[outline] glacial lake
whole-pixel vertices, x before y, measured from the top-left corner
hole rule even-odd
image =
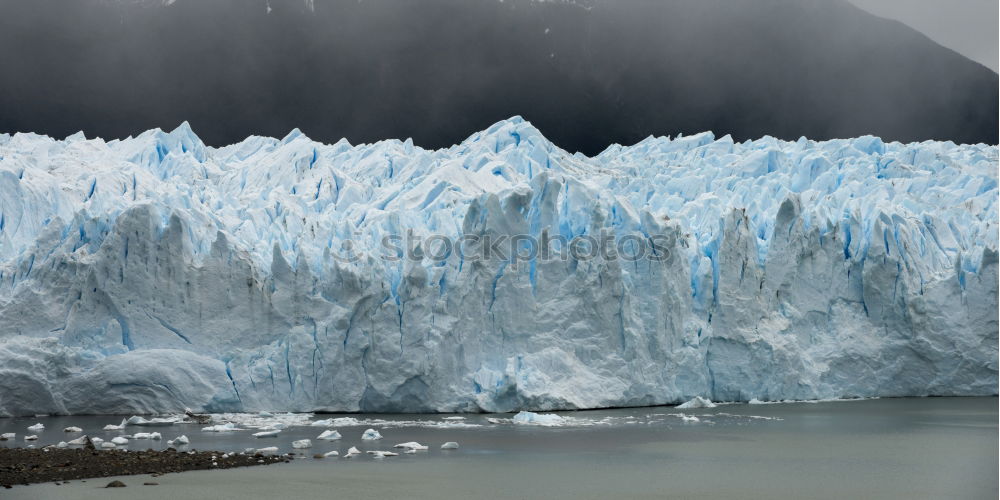
[[[510,415],[275,415],[274,419],[292,423],[275,438],[255,438],[250,435],[260,429],[206,433],[199,424],[176,424],[164,427],[128,427],[123,431],[101,431],[105,425],[120,423],[122,416],[0,418],[0,433],[15,432],[18,436],[0,446],[45,446],[86,434],[106,439],[137,432],[161,432],[163,440],[131,440],[127,449],[166,449],[168,440],[184,433],[190,440],[189,449],[231,451],[274,446],[287,453],[293,440],[312,439],[312,447],[292,463],[233,470],[188,472],[157,477],[158,486],[142,486],[148,475],[120,477],[130,487],[114,490],[100,488],[111,479],[97,478],[63,485],[43,484],[0,490],[3,499],[212,498],[471,498],[613,499],[618,498],[998,498],[998,398],[914,398],[754,405],[726,404],[711,408],[681,410],[673,407],[557,412],[565,420],[554,426],[513,424]],[[430,450],[379,459],[365,453],[353,458],[312,459],[312,454],[349,449],[402,451],[392,445],[413,440],[429,446]],[[326,428],[298,424],[335,418],[342,440],[329,442],[315,439]],[[230,416],[246,424],[265,425],[267,416]],[[366,442],[360,438],[366,428],[378,429],[384,439]],[[40,421],[47,429],[30,434],[25,428]],[[446,440],[460,443],[457,450],[439,449]],[[63,433],[67,426],[81,427],[82,433]],[[24,435],[38,434],[38,441],[24,442]]]

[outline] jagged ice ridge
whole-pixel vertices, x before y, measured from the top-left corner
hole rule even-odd
[[[716,400],[766,400],[885,396],[997,394],[997,146],[942,143],[886,144],[877,138],[790,142],[769,138],[741,143],[707,133],[677,138],[651,137],[633,146],[613,146],[592,159],[551,145],[528,121],[504,120],[448,149],[429,151],[395,139],[368,145],[320,144],[295,131],[281,140],[256,136],[223,148],[206,147],[186,124],[170,133],[154,130],[123,140],[87,139],[80,133],[61,140],[30,134],[0,135],[0,415],[161,412],[190,407],[199,411],[506,411],[664,404],[701,396]],[[443,261],[388,262],[375,256],[382,234],[561,234],[668,235],[669,258],[657,261],[465,261],[455,252]],[[357,263],[339,262],[330,255],[347,239],[356,243],[367,256]]]

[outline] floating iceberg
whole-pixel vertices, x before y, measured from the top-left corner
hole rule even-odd
[[[512,422],[516,424],[523,424],[547,426],[557,426],[566,423],[564,418],[554,414],[540,414],[528,411],[521,411],[512,418]]]
[[[706,133],[680,137],[651,137],[629,146],[614,145],[592,158],[563,151],[520,117],[502,121],[448,149],[425,150],[408,141],[321,144],[295,130],[283,138],[252,137],[224,148],[207,147],[186,124],[169,133],[156,129],[124,140],[87,139],[78,134],[63,141],[27,133],[0,136],[0,317],[1,415],[179,412],[255,412],[277,408],[305,412],[513,412],[679,403],[698,395],[720,401],[935,395],[997,394],[998,147],[944,142],[888,143],[871,136],[827,141],[762,139],[740,142]],[[485,253],[486,241],[515,240],[520,254]],[[597,256],[569,246],[594,240]]]
[[[345,455],[345,458],[351,458],[354,456],[359,455],[362,453],[357,448],[352,446],[353,447],[350,447]]]
[[[396,448],[404,448],[404,449],[420,451],[423,450],[428,450],[429,448],[428,446],[420,444],[421,443],[410,441],[412,442],[407,442],[398,444],[393,447]]]
[[[179,446],[186,445],[190,443],[189,439],[186,435],[182,435],[172,440],[169,440],[168,443],[170,445],[175,445]]]
[[[267,447],[263,448],[256,449],[256,453],[267,454],[274,454],[278,452],[278,447]]]
[[[123,419],[120,425],[109,424],[103,427],[103,430],[108,431],[120,430],[124,430],[124,429],[127,424],[127,420]]]
[[[263,431],[252,434],[253,437],[260,438],[275,437],[282,432],[280,429],[275,429],[273,430]]]
[[[452,449],[458,449],[459,447],[458,443],[456,442],[450,441],[442,444],[440,448],[445,450]]]
[[[78,438],[69,441],[68,444],[69,445],[79,446],[86,445],[88,437],[85,435]]]
[[[128,418],[123,425],[148,426],[171,426],[178,422],[178,419],[174,418],[156,418],[148,419],[138,416],[133,416]]]
[[[297,449],[304,449],[311,448],[312,446],[311,440],[307,439],[297,440],[292,442],[292,448]]]
[[[129,439],[119,436],[120,437],[115,437],[110,441],[116,445],[126,445],[129,443]]]
[[[82,432],[82,429],[78,427],[72,426],[64,428],[64,432],[71,433],[75,433]]]
[[[368,429],[363,432],[361,440],[377,440],[382,439],[382,435],[376,430],[372,429]]]
[[[339,456],[339,452],[335,450],[334,451],[330,451],[323,454],[323,456],[328,458],[331,457],[335,457]]]
[[[330,441],[339,440],[342,438],[341,434],[336,430],[326,430],[321,433],[316,439]]]
[[[684,409],[707,408],[715,408],[716,406],[713,402],[705,398],[697,396],[690,400],[677,406],[678,409]]]
[[[33,432],[39,432],[44,431],[45,427],[42,423],[37,423],[28,427],[27,426],[27,430]]]
[[[235,431],[244,430],[239,428],[233,423],[226,423],[212,426],[203,427],[201,430],[204,432],[231,432]]]

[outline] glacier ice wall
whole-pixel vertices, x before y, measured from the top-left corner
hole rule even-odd
[[[789,142],[768,138],[742,143],[708,133],[612,147],[592,158],[559,150],[528,123],[513,117],[448,148],[431,152],[394,139],[369,145],[319,144],[295,130],[282,140],[255,136],[225,148],[206,147],[186,124],[169,133],[158,130],[111,142],[76,134],[61,141],[31,134],[0,135],[0,415],[158,412],[190,407],[207,411],[278,409],[304,411],[506,411],[664,404],[704,395],[714,400],[768,400],[879,396],[996,394],[998,321],[997,146],[942,143],[886,144],[877,138]],[[666,259],[631,262],[613,259],[510,262],[499,258],[467,262],[455,252],[445,259],[388,261],[375,256],[381,236],[408,232],[420,235],[559,234],[667,235],[672,243]],[[364,258],[352,263],[333,258],[348,240]]]

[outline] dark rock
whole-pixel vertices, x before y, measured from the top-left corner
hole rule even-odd
[[[117,488],[126,487],[126,485],[120,481],[116,480],[111,482],[106,485],[106,488]]]
[[[144,482],[143,485],[150,486],[155,486],[160,484],[156,482],[155,482]]]

